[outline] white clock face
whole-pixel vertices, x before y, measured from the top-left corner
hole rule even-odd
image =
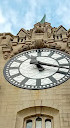
[[[26,89],[43,89],[53,87],[60,84],[64,82],[70,78],[70,55],[69,57],[66,53],[65,55],[64,53],[57,50],[49,49],[33,49],[35,50],[31,50],[24,52],[23,52],[15,56],[9,61],[7,63],[4,68],[4,75],[7,80],[8,81],[12,84],[18,87]],[[38,66],[35,62],[31,63],[29,62],[33,61],[32,58],[32,57],[36,58],[34,59],[38,64]],[[39,68],[42,69],[43,67],[43,70],[39,70]]]

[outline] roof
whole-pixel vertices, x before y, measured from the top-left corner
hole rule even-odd
[[[65,29],[65,31],[67,31],[66,28],[65,28],[61,25],[57,28],[56,32],[61,28]]]

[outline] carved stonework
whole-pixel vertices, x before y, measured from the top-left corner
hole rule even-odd
[[[52,48],[56,49],[61,50],[69,54],[70,54],[70,29],[67,31],[63,26],[59,26],[58,28],[53,27],[55,28],[53,28],[50,23],[45,22],[44,24],[39,23],[35,24],[33,29],[27,30],[23,29],[23,28],[18,32],[17,36],[15,36],[10,33],[0,33],[0,47],[2,47],[3,58],[6,59],[10,58],[15,55],[21,52],[32,49],[41,48]]]
[[[34,48],[43,48],[44,46],[44,40],[40,39],[38,40],[36,40],[32,43],[34,44]]]
[[[70,29],[69,29],[67,34],[68,38],[67,43],[68,48],[70,48]]]
[[[49,38],[51,37],[51,33],[47,32],[48,39]]]
[[[35,31],[35,33],[44,33],[44,29],[40,27],[38,27]]]

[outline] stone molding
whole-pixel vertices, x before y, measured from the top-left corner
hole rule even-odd
[[[19,128],[20,126],[20,128],[24,127],[25,128],[25,126],[24,122],[26,118],[38,115],[42,115],[49,116],[52,120],[52,121],[54,128],[57,128],[55,127],[60,128],[59,117],[59,110],[57,110],[57,109],[44,106],[37,106],[33,107],[27,108],[17,112],[16,121],[16,123],[15,128]],[[53,122],[53,120],[54,120],[54,121]],[[53,127],[52,126],[52,128],[53,128]]]

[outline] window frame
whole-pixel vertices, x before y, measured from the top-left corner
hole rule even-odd
[[[37,118],[41,118],[42,120],[41,124],[42,123],[41,127],[42,126],[41,128],[46,128],[45,120],[47,120],[45,119],[51,120],[51,128],[53,128],[53,118],[47,115],[41,115],[43,114],[39,115],[32,115],[34,116],[27,117],[24,119],[24,123],[23,128],[27,128],[26,125],[26,124],[28,120],[32,120],[32,128],[36,128],[36,120]]]

